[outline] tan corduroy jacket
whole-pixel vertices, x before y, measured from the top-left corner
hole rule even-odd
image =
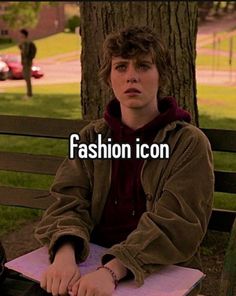
[[[113,246],[107,251],[102,260],[106,261],[110,255],[115,256],[133,273],[136,283],[141,285],[147,275],[158,270],[162,265],[175,264],[191,267],[200,268],[199,247],[206,231],[212,208],[214,180],[211,149],[207,138],[199,129],[190,124],[180,121],[174,121],[166,126],[157,133],[154,142],[161,143],[169,143],[171,154],[169,159],[153,159],[145,160],[141,173],[141,181],[146,197],[146,210],[141,217],[136,229],[130,233],[126,240]],[[84,261],[88,255],[90,234],[94,226],[99,223],[109,190],[111,178],[111,159],[104,160],[78,159],[71,160],[66,159],[60,167],[56,175],[54,183],[51,189],[51,194],[56,200],[45,213],[36,230],[36,238],[48,246],[50,253],[58,238],[65,235],[73,235],[82,238],[84,243],[83,249],[79,256],[79,261]],[[88,143],[94,143],[98,133],[102,134],[104,141],[111,136],[111,131],[104,120],[100,119],[91,123],[80,132],[81,142]]]

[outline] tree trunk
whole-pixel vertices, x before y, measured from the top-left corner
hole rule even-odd
[[[120,29],[130,25],[147,25],[152,28],[157,34],[166,44],[170,51],[172,67],[171,76],[171,84],[165,95],[174,95],[179,104],[186,109],[191,112],[194,124],[198,124],[198,115],[196,97],[195,63],[196,53],[197,15],[197,2],[180,1],[176,2],[163,1],[159,2],[149,2],[144,1],[134,2],[105,2],[80,2],[81,21],[82,53],[81,57],[82,75],[81,95],[83,115],[83,119],[95,119],[103,116],[104,105],[112,98],[111,92],[101,85],[98,80],[98,71],[101,59],[101,49],[105,36],[112,31]]]

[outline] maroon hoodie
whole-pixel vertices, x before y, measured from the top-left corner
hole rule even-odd
[[[142,214],[146,209],[146,198],[140,181],[141,170],[144,160],[135,158],[131,159],[112,159],[112,174],[110,191],[105,205],[101,219],[100,224],[95,227],[91,237],[93,242],[106,247],[110,247],[115,244],[125,240],[129,233],[135,229]],[[121,114],[119,101],[115,99],[110,102],[107,106],[104,117],[112,131],[112,135],[113,143],[129,143],[133,148],[137,138],[140,138],[140,142],[151,144],[159,130],[173,121],[182,120],[190,122],[191,118],[189,113],[178,107],[176,101],[173,97],[166,97],[159,102],[158,106],[160,113],[158,116],[144,126],[135,130],[130,128],[121,122]]]

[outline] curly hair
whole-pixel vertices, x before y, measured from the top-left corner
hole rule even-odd
[[[21,29],[20,32],[20,33],[26,37],[28,37],[29,32],[25,29]]]
[[[155,63],[159,73],[159,83],[160,85],[159,90],[164,89],[166,85],[169,81],[170,65],[170,60],[169,53],[164,44],[150,28],[145,26],[140,27],[138,26],[132,26],[122,30],[118,32],[113,32],[108,35],[105,40],[103,44],[103,52],[102,63],[99,72],[99,76],[100,80],[109,86],[109,80],[111,71],[111,67],[112,57],[120,56],[127,59],[137,57],[148,54],[150,54],[154,63]]]

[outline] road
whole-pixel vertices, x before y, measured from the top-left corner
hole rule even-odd
[[[44,77],[40,79],[32,79],[32,85],[43,85],[69,83],[79,83],[81,80],[81,66],[79,60],[73,60],[75,61],[63,62],[58,61],[53,64],[46,62],[41,61],[40,65],[45,73]],[[236,85],[236,72],[222,71],[217,71],[213,72],[212,70],[197,70],[196,73],[197,83],[203,84],[222,85]],[[26,85],[25,84],[24,80],[8,80],[4,81],[0,81],[0,88],[1,92],[10,87],[22,86]]]
[[[236,71],[232,72],[226,71],[214,71],[214,72],[211,70],[198,70],[197,69],[196,74],[197,83],[201,84],[216,85],[235,86],[236,86]]]

